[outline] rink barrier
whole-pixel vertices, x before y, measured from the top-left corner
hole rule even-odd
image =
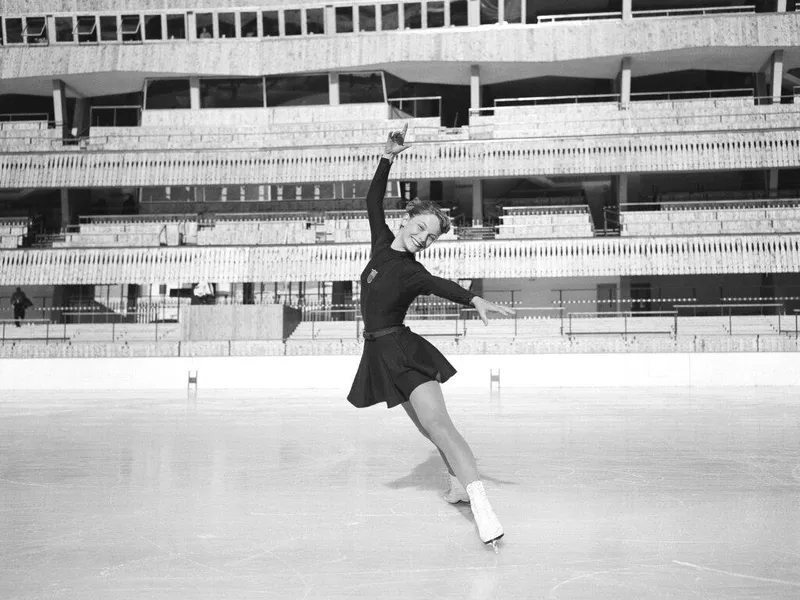
[[[482,355],[468,354],[448,356],[458,373],[444,384],[446,394],[453,390],[462,389],[489,394],[488,375],[502,368],[503,391],[513,388],[538,388],[583,387],[587,388],[719,386],[800,386],[800,355],[796,352],[743,352],[610,353],[515,355],[498,353]],[[172,390],[186,394],[187,372],[194,372],[198,378],[197,393],[217,389],[328,389],[346,405],[345,398],[359,364],[359,355],[341,356],[290,356],[150,358],[36,359],[0,362],[0,390],[39,390],[57,393],[64,390]],[[534,393],[529,399],[534,405],[538,399]]]
[[[434,343],[445,355],[527,355],[604,353],[615,354],[748,353],[787,353],[800,352],[800,338],[791,333],[787,335],[692,335],[672,337],[647,335],[559,337],[510,341],[506,339],[478,339],[437,337]],[[361,355],[364,341],[353,338],[292,341],[198,341],[136,342],[114,343],[106,342],[54,343],[49,344],[19,342],[0,345],[0,359],[17,359],[155,358],[305,356],[346,356]]]

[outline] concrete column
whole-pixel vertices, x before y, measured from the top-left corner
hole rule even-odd
[[[76,98],[74,106],[71,132],[76,137],[86,136],[89,132],[90,122],[90,112],[88,98]]]
[[[473,27],[480,25],[480,0],[468,0],[468,26]]]
[[[777,0],[776,12],[786,12],[787,10],[787,0]]]
[[[326,35],[331,35],[336,33],[336,24],[335,7],[332,5],[326,5],[324,8],[324,27]]]
[[[630,103],[631,97],[631,57],[626,57],[622,58],[619,79],[620,107],[627,109]]]
[[[482,226],[483,222],[482,220],[483,212],[483,187],[482,180],[479,179],[472,182],[472,226]]]
[[[616,176],[615,180],[616,194],[616,201],[617,207],[620,207],[624,204],[628,203],[628,174],[624,173]]]
[[[470,70],[470,107],[472,111],[481,108],[481,94],[480,73],[480,69],[479,65],[471,65]]]
[[[780,49],[774,51],[770,59],[770,75],[771,79],[770,83],[772,102],[778,104],[781,102],[783,75],[784,71],[783,67],[784,57],[784,51]]]
[[[339,75],[338,73],[329,73],[329,102],[331,106],[340,106],[340,98]]]
[[[62,137],[67,137],[69,131],[68,127],[67,110],[66,85],[62,80],[53,80],[52,83],[53,94],[54,116],[55,125],[56,129],[61,129],[62,133]]]
[[[51,46],[56,43],[56,34],[55,17],[52,15],[48,15],[46,18],[46,31],[48,42]]]
[[[190,77],[190,110],[199,110],[201,106],[200,105],[200,92],[199,77]]]
[[[186,31],[188,41],[193,41],[197,40],[196,16],[196,12],[190,11],[187,15],[187,33]]]
[[[622,5],[622,20],[627,21],[632,20],[632,0],[623,0]]]
[[[768,196],[771,198],[775,198],[778,196],[779,172],[777,168],[773,168],[768,171]]]
[[[67,225],[71,224],[70,206],[69,197],[69,193],[68,189],[62,188],[60,190],[61,218],[60,226],[62,230],[67,227]]]

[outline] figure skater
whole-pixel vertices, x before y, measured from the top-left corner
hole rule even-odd
[[[450,229],[449,218],[434,202],[416,199],[409,201],[397,235],[392,233],[385,221],[383,203],[390,167],[395,157],[410,146],[405,141],[407,122],[402,130],[390,134],[366,198],[371,235],[371,257],[361,276],[361,308],[365,329],[363,354],[348,397],[349,402],[360,409],[385,401],[388,409],[401,404],[421,434],[436,446],[449,472],[451,486],[444,498],[451,503],[470,502],[482,542],[497,548],[496,541],[504,535],[503,529],[488,500],[470,447],[454,426],[447,411],[440,384],[452,377],[457,371],[433,345],[402,324],[409,306],[419,294],[433,294],[461,304],[474,306],[484,323],[488,325],[487,312],[514,315],[513,309],[491,303],[464,289],[454,282],[431,275],[415,258],[415,254],[425,249]]]

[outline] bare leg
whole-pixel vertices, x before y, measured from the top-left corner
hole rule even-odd
[[[428,433],[420,423],[412,404],[408,401],[401,404],[414,424],[423,436],[436,446],[439,453],[446,466],[449,473],[455,477],[455,474],[442,450],[435,444]]]
[[[468,444],[457,430],[451,420],[446,408],[440,384],[434,380],[416,387],[411,394],[409,402],[414,410],[421,427],[427,432],[431,440],[446,458],[446,462],[452,467],[456,476],[465,488],[479,478],[475,458]]]

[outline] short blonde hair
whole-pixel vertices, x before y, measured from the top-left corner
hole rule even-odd
[[[451,227],[451,222],[449,217],[438,204],[430,200],[423,200],[419,198],[415,198],[408,202],[405,209],[410,218],[420,215],[426,215],[430,214],[434,215],[438,218],[440,226],[440,234],[445,234],[449,232]]]

